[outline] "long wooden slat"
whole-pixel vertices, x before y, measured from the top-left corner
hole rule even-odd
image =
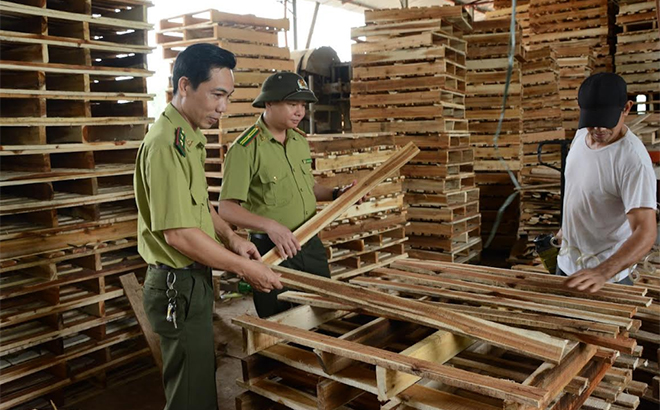
[[[357,306],[375,315],[422,324],[434,328],[486,341],[495,345],[546,361],[558,363],[563,356],[568,341],[548,336],[539,332],[517,329],[472,317],[445,309],[367,289],[357,286],[328,279],[281,267],[272,267],[275,271],[281,274],[281,281],[285,286],[315,293],[353,306]]]
[[[134,273],[120,276],[119,279],[124,289],[125,294],[133,310],[147,342],[155,362],[162,373],[163,365],[159,336],[152,330],[147,318],[143,305],[143,298],[142,287],[139,283]]]
[[[396,279],[413,284],[428,285],[441,288],[462,290],[477,293],[503,295],[512,299],[534,302],[575,309],[582,309],[601,314],[631,318],[636,312],[636,308],[632,306],[591,300],[582,298],[554,295],[539,291],[520,290],[479,284],[472,282],[467,282],[457,279],[452,279],[436,275],[432,276],[388,268],[382,268],[372,272],[373,275]]]
[[[26,15],[48,17],[77,22],[85,22],[104,26],[117,27],[123,29],[140,29],[149,30],[153,29],[153,25],[149,23],[115,18],[101,17],[79,13],[74,13],[38,7],[23,5],[7,1],[0,1],[0,11],[7,13],[18,13]]]
[[[301,244],[305,243],[343,213],[350,207],[377,185],[392,175],[416,155],[420,151],[414,144],[409,143],[366,176],[358,181],[351,189],[342,195],[328,206],[305,223],[294,232],[295,236]],[[265,264],[276,265],[282,262],[282,260],[275,248],[262,257]]]
[[[544,407],[549,399],[546,390],[530,386],[525,386],[515,383],[473,373],[379,349],[288,326],[249,316],[244,314],[231,322],[254,332],[262,332],[275,337],[281,338],[316,349],[340,355],[366,363],[439,381],[455,387],[461,388],[490,396],[540,408]]]

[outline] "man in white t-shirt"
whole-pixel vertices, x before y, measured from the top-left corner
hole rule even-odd
[[[627,100],[627,85],[621,77],[612,73],[600,73],[590,76],[581,84],[578,95],[580,110],[579,125],[567,159],[565,174],[566,180],[562,226],[557,236],[563,241],[558,258],[558,274],[569,276],[565,283],[567,287],[595,293],[607,282],[633,284],[630,274],[634,265],[651,249],[657,235],[656,210],[656,179],[650,158],[641,140],[623,124],[634,102]]]

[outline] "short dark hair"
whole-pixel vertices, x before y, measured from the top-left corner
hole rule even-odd
[[[187,77],[190,81],[194,91],[201,83],[209,80],[211,70],[215,68],[223,68],[234,69],[236,65],[236,59],[233,53],[229,51],[212,44],[206,43],[198,43],[188,47],[183,51],[179,53],[174,64],[172,80],[173,90],[173,94],[176,95],[178,91],[178,82],[181,77]]]

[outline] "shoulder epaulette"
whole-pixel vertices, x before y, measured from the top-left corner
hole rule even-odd
[[[298,128],[293,128],[294,131],[298,133],[304,137],[307,137],[307,134],[305,132]]]
[[[174,138],[174,146],[181,156],[186,157],[186,147],[185,149],[186,141],[186,137],[182,127],[179,127],[175,129]]]
[[[254,125],[248,129],[239,136],[237,140],[237,143],[242,146],[248,146],[260,133],[260,128],[255,125]]]

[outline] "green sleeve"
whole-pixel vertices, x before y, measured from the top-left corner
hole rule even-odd
[[[229,150],[226,156],[220,199],[223,200],[237,200],[241,202],[247,201],[250,184],[252,177],[252,171],[253,157],[250,147],[245,147],[235,144]]]
[[[199,219],[194,210],[194,206],[188,180],[181,160],[173,147],[155,147],[148,155],[145,172],[147,181],[152,230],[161,231],[169,229],[199,227]]]

